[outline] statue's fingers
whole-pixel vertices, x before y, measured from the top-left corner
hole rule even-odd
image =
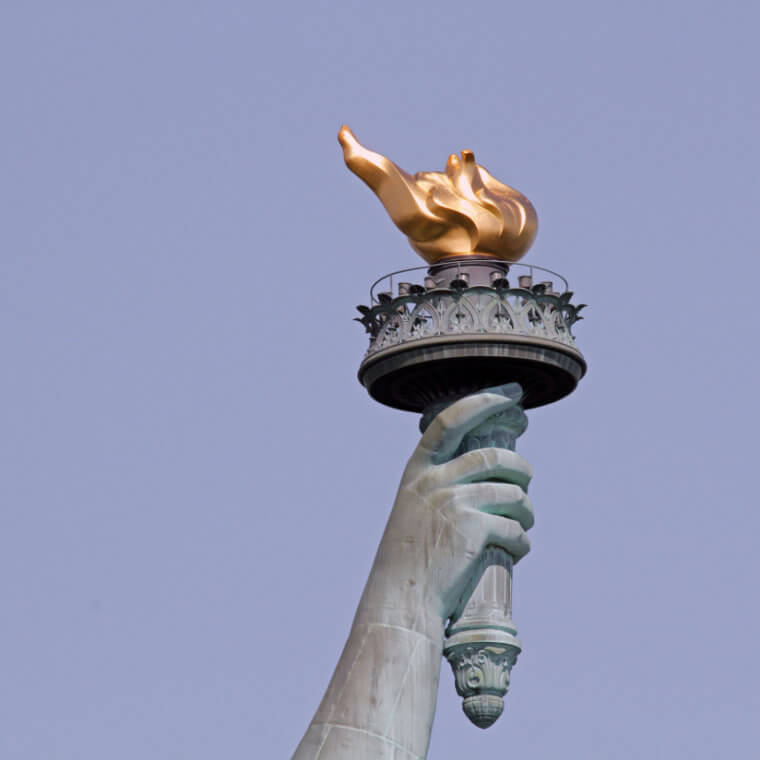
[[[515,382],[504,386],[483,391],[458,400],[436,415],[425,430],[418,448],[427,453],[435,464],[439,464],[449,459],[456,452],[464,436],[491,417],[500,413],[516,405],[522,396],[522,389]]]
[[[465,453],[438,467],[437,477],[446,484],[461,484],[485,481],[496,481],[506,483],[514,483],[526,491],[532,477],[532,469],[529,463],[517,453],[506,449],[492,447],[475,450]]]
[[[454,502],[459,509],[466,509],[494,515],[518,521],[525,531],[529,529],[534,525],[534,513],[532,503],[523,489],[516,485],[507,483],[474,483],[456,486],[444,490],[449,491]]]
[[[526,533],[516,521],[488,514],[479,515],[486,529],[487,535],[485,546],[494,545],[503,549],[512,556],[516,563],[523,557],[531,550],[530,541]]]

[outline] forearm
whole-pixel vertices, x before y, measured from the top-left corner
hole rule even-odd
[[[361,604],[355,621],[326,694],[292,760],[354,760],[359,757],[375,760],[411,760],[425,758],[434,714],[442,652],[443,626],[441,622],[438,635],[433,636],[368,615],[369,610]]]

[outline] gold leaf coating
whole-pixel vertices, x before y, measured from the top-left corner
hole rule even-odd
[[[412,247],[431,265],[451,257],[469,256],[490,257],[507,262],[517,262],[527,251],[535,238],[538,222],[534,207],[522,193],[492,177],[485,168],[477,164],[472,151],[463,150],[460,157],[455,154],[449,156],[445,172],[419,172],[412,176],[384,156],[369,150],[360,144],[350,129],[344,124],[338,134],[346,165],[373,190],[398,228],[406,235]]]

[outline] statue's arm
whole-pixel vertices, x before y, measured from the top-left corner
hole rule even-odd
[[[437,416],[429,426],[408,465],[344,649],[324,697],[294,756],[294,760],[408,760],[426,757],[435,709],[445,623],[466,591],[475,566],[486,545],[498,545],[519,560],[530,548],[525,532],[533,523],[532,508],[525,492],[530,476],[530,467],[519,455],[504,449],[482,449],[455,456],[463,437],[491,416],[497,415],[515,404],[514,400],[490,391],[460,400]]]
[[[295,760],[370,760],[408,760],[425,757],[434,715],[442,648],[442,634],[433,640],[412,630],[379,623],[357,623],[353,627],[327,691],[317,712],[294,756]]]

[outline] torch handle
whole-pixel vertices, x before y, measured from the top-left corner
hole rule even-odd
[[[463,699],[463,710],[470,720],[479,727],[486,728],[494,723],[503,711],[503,698],[509,687],[511,670],[521,649],[512,618],[512,592],[513,558],[501,547],[489,546],[485,550],[473,575],[471,585],[447,627],[443,653],[452,667],[457,692]],[[515,440],[524,428],[515,430],[514,424],[499,427],[490,422],[487,431],[476,430],[465,438],[460,453],[489,445],[514,450]]]
[[[490,546],[484,552],[474,577],[477,582],[462,611],[448,626],[444,646],[444,655],[452,667],[457,692],[463,699],[463,711],[473,723],[482,728],[488,728],[503,712],[503,698],[509,687],[511,669],[521,648],[511,616],[511,595],[513,558],[500,547]]]

